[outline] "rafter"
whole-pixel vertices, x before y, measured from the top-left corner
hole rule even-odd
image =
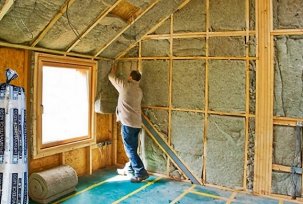
[[[62,17],[66,11],[67,7],[72,5],[75,1],[76,0],[66,0],[66,1],[62,6],[59,11],[51,20],[47,25],[40,33],[32,43],[31,46],[33,47],[37,45],[44,37],[47,33],[54,25],[58,20],[58,19]]]
[[[111,60],[107,58],[106,58],[102,57],[104,58],[97,57],[99,58],[95,58],[92,56],[83,54],[75,53],[67,53],[63,51],[54,50],[45,48],[35,47],[28,46],[26,45],[14,44],[0,41],[0,46],[13,48],[29,50],[46,53],[61,55],[66,56],[71,56],[85,58],[98,60],[102,59],[103,60]]]
[[[167,20],[170,16],[172,14],[170,14],[164,18],[157,24],[152,28],[133,43],[125,50],[118,54],[115,58],[115,60],[119,59],[120,58],[124,55],[131,49],[140,41],[144,38],[150,33],[154,32],[158,27],[162,25],[163,22]],[[176,11],[179,10],[189,3],[192,0],[183,0],[185,1],[181,4],[179,6],[176,10]]]
[[[98,51],[94,56],[96,57],[101,53],[113,42],[118,38],[131,26],[147,12],[155,6],[160,0],[155,0],[153,3],[148,6],[148,8],[143,11],[137,18],[132,21],[123,29],[113,38],[109,41],[101,48]]]
[[[6,0],[1,10],[0,11],[0,20],[2,20],[2,19],[6,14],[12,6],[14,2],[14,0]]]
[[[107,16],[107,14],[111,12],[122,0],[119,0],[117,1],[111,6],[106,10],[102,12],[101,13],[91,25],[87,27],[87,29],[77,38],[67,50],[66,52],[70,52],[81,40],[83,38],[95,27],[99,24],[99,22]]]

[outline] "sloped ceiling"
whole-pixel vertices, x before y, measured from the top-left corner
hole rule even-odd
[[[107,58],[114,59],[120,56],[133,46],[145,35],[159,25],[174,12],[189,2],[191,0],[57,0],[53,1],[45,0],[0,0],[0,46],[17,47],[48,52],[55,52],[63,54],[93,58],[97,59],[102,57]]]

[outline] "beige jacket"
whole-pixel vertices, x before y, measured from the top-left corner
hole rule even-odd
[[[117,112],[117,117],[121,122],[124,125],[129,126],[135,128],[141,128],[142,121],[141,114],[141,103],[143,95],[142,91],[139,85],[139,82],[134,80],[126,81],[118,78],[112,73],[111,72],[108,76],[109,79],[113,85],[117,90],[119,93],[118,104],[116,114]]]

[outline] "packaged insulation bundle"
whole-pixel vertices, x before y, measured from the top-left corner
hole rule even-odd
[[[10,69],[6,69],[6,83],[1,83],[0,86],[0,204],[28,204],[28,164],[26,124],[26,114],[25,97],[24,88],[15,86],[9,84],[12,80],[18,77],[17,73]]]

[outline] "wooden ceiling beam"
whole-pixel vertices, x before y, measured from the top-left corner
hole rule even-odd
[[[128,47],[127,49],[118,54],[115,58],[115,60],[119,59],[120,58],[124,55],[131,49],[140,41],[144,38],[150,33],[155,31],[158,27],[162,25],[163,22],[167,20],[170,16],[172,14],[170,14],[164,18],[157,24],[152,28],[144,35],[142,36]],[[178,8],[175,10],[179,10],[189,3],[192,0],[184,0],[182,4],[180,4]],[[98,56],[98,55],[94,55],[97,56]],[[101,53],[100,51],[99,55],[100,53]]]
[[[111,60],[107,58],[103,58],[97,57],[99,58],[95,58],[92,56],[83,54],[75,53],[67,53],[63,51],[54,50],[45,48],[35,47],[28,46],[26,45],[14,44],[0,41],[0,46],[13,48],[29,50],[46,53],[61,55],[66,56],[70,56],[84,58],[98,60],[102,59],[103,60]]]
[[[6,14],[12,6],[14,2],[14,0],[6,0],[1,10],[0,11],[0,20],[2,20],[2,19]]]
[[[81,40],[83,38],[95,27],[107,16],[107,14],[111,12],[122,0],[119,0],[114,3],[114,4],[104,11],[99,14],[99,15],[93,23],[87,27],[87,29],[82,33],[81,34],[72,44],[67,50],[66,52],[70,52]]]
[[[96,57],[100,54],[113,42],[118,38],[131,26],[138,20],[147,12],[155,6],[160,0],[154,0],[153,3],[152,3],[139,15],[132,21],[123,29],[113,38],[109,41],[101,48],[98,51],[94,56]]]
[[[70,6],[76,1],[74,0],[66,0],[66,1],[61,7],[59,11],[51,20],[46,26],[40,33],[32,43],[31,46],[33,47],[37,45],[44,37],[47,33],[54,25],[64,14],[69,6]]]

